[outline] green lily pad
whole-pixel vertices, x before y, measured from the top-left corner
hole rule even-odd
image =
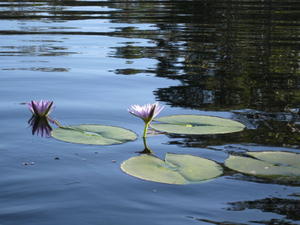
[[[180,134],[192,134],[196,135],[215,134],[222,134],[242,131],[245,127],[244,125],[234,120],[211,116],[193,115],[175,115],[171,116],[161,117],[154,120],[160,123],[152,123],[150,126],[156,130],[169,133]]]
[[[225,162],[225,165],[231,169],[239,172],[256,176],[267,177],[279,177],[283,178],[288,179],[300,180],[300,154],[293,153],[289,152],[278,152],[271,151],[267,152],[250,152],[246,154],[252,157],[235,156],[231,155]]]
[[[121,165],[121,169],[126,173],[132,176],[140,178],[145,180],[163,183],[172,184],[185,184],[194,183],[214,178],[219,176],[224,172],[221,166],[215,162],[207,159],[190,155],[179,154],[175,154],[167,153],[164,161],[152,155],[142,155],[131,158],[125,161]]]
[[[123,128],[111,126],[99,125],[78,125],[76,126],[69,126],[55,129],[51,132],[51,136],[56,139],[61,140],[67,142],[83,144],[100,145],[107,145],[120,144],[126,142],[135,140],[138,136],[133,132]]]

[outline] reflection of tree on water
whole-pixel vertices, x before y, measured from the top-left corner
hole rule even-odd
[[[295,21],[299,20],[299,15],[290,10],[293,5],[292,1],[287,1],[284,6],[275,1],[257,2],[228,1],[224,2],[216,1],[189,1],[189,4],[174,2],[169,10],[164,10],[160,6],[156,16],[142,16],[140,22],[154,23],[157,29],[145,31],[132,29],[120,34],[129,37],[138,37],[152,39],[156,46],[152,46],[143,48],[130,45],[119,47],[115,53],[115,57],[128,58],[135,57],[140,58],[144,57],[156,59],[158,63],[156,68],[151,71],[139,71],[146,73],[154,73],[158,76],[181,81],[181,85],[173,86],[157,89],[154,93],[159,101],[163,101],[170,105],[187,108],[211,110],[255,109],[268,116],[255,121],[251,119],[252,113],[234,114],[240,119],[252,123],[254,129],[260,127],[260,131],[246,131],[232,137],[239,143],[248,142],[284,146],[299,146],[299,135],[288,121],[283,121],[279,118],[286,115],[284,109],[288,107],[297,108],[300,104],[300,94],[299,51],[297,44],[300,34]],[[183,145],[201,145],[208,142],[218,143],[226,141],[232,135],[225,135],[221,138],[215,138],[212,142],[209,138],[193,137],[184,139]],[[129,12],[142,13],[145,6],[140,2],[134,7],[126,4],[127,22],[136,23],[137,15]],[[122,8],[122,2],[117,7]],[[152,9],[153,13],[155,8],[153,4]],[[127,55],[132,52],[132,56]],[[135,70],[135,74],[140,72]],[[276,113],[276,117],[272,117]]]
[[[273,225],[298,225],[296,224],[285,220],[275,219],[270,219],[272,220],[260,221],[249,221],[249,222],[258,224]],[[211,224],[220,225],[248,225],[248,223],[238,223],[230,221],[217,221],[205,219],[197,218],[193,217],[189,217],[189,218],[197,220],[203,222]]]
[[[135,46],[134,44],[117,47],[114,56],[128,59],[143,58],[157,59],[157,68],[139,70],[132,68],[116,70],[120,74],[155,73],[157,76],[180,80],[181,85],[164,88],[154,91],[157,98],[174,106],[199,109],[216,110],[250,108],[266,111],[283,111],[284,106],[299,107],[299,50],[297,46],[299,39],[299,31],[296,21],[300,19],[296,11],[288,10],[294,7],[294,1],[285,1],[284,7],[279,1],[248,2],[240,1],[195,1],[150,1],[93,1],[58,0],[50,2],[37,0],[35,4],[11,4],[11,10],[4,12],[3,17],[14,18],[14,12],[18,18],[45,19],[49,22],[90,19],[108,19],[113,23],[128,23],[128,27],[117,28],[108,35],[135,38],[142,38],[151,39],[154,46]],[[106,7],[107,11],[65,10],[66,6],[73,6]],[[146,24],[145,28],[136,28],[136,24]],[[84,34],[93,34],[93,32],[88,32]]]
[[[286,10],[292,6],[287,2],[286,8],[272,1],[249,4],[242,2],[227,1],[223,3],[216,1],[189,1],[189,5],[176,2],[169,11],[161,9],[156,14],[160,19],[149,14],[147,22],[156,24],[156,30],[140,31],[134,30],[123,35],[148,38],[155,40],[156,48],[150,47],[143,50],[146,56],[158,60],[156,75],[180,80],[182,85],[159,89],[155,93],[159,99],[172,105],[190,108],[215,110],[224,109],[251,108],[267,111],[281,111],[288,103],[295,108],[300,101],[298,96],[299,74],[298,64],[299,58],[299,51],[296,46],[300,31],[292,28],[294,22],[299,16]],[[136,22],[136,14],[143,12],[143,5],[140,1],[134,9],[126,4],[127,22]],[[116,56],[127,58],[120,50]],[[128,54],[130,47],[126,46]],[[118,7],[123,7],[121,2]]]
[[[286,220],[287,219],[291,219],[296,221],[300,221],[300,208],[299,199],[293,199],[273,198],[266,198],[264,199],[252,201],[237,202],[233,202],[228,204],[232,206],[226,209],[232,211],[241,211],[253,209],[257,209],[262,211],[263,212],[269,212],[277,214],[284,215]]]
[[[239,11],[242,7],[234,5],[230,8],[228,3],[226,8],[224,8],[222,22],[216,19],[215,24],[209,24],[216,29],[210,32],[202,28],[205,21],[199,20],[197,24],[192,24],[194,36],[186,41],[186,56],[183,65],[184,75],[181,80],[183,85],[159,89],[156,93],[159,99],[168,102],[172,105],[193,108],[217,109],[250,108],[272,111],[282,110],[288,104],[300,103],[297,97],[299,93],[298,86],[299,80],[297,48],[293,47],[293,39],[289,40],[288,35],[284,32],[288,32],[290,36],[297,35],[297,32],[276,27],[276,23],[290,21],[278,21],[280,18],[272,18],[274,8],[269,9],[266,4],[261,15],[257,12],[258,16],[266,17],[263,21],[258,17],[244,19],[245,15],[240,15]],[[212,38],[204,41],[200,37],[205,34]],[[211,93],[208,98],[207,93]]]
[[[294,223],[290,220],[296,221],[300,221],[299,213],[300,209],[299,199],[295,199],[273,198],[266,198],[263,199],[252,201],[237,202],[227,203],[232,206],[227,208],[228,211],[242,211],[255,209],[263,212],[272,213],[284,216],[283,218],[278,219],[278,217],[270,219],[262,220],[258,218],[252,218],[246,223],[238,223],[230,221],[218,221],[193,217],[189,217],[189,218],[203,222],[218,225],[245,225],[249,223],[272,225],[295,225],[299,223]]]

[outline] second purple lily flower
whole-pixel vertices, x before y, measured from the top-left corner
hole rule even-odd
[[[52,110],[53,108],[53,101],[43,100],[39,100],[41,101],[32,101],[29,103],[28,104],[29,109],[33,114],[34,116],[41,117],[47,117]]]
[[[128,109],[129,113],[130,113],[140,118],[145,122],[145,126],[143,134],[144,139],[146,137],[148,128],[152,120],[162,111],[164,107],[159,105],[159,104],[157,101],[156,103],[143,105],[142,106],[138,105],[133,105]]]

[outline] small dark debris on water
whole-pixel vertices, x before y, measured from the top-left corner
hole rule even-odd
[[[59,157],[55,157],[54,160],[60,160],[60,158]]]
[[[73,181],[75,182],[66,183],[65,185],[70,185],[79,184],[81,182],[77,181]]]
[[[26,166],[33,165],[36,163],[34,162],[23,162],[22,165]]]

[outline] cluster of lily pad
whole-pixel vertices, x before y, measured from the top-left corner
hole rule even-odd
[[[212,116],[192,115],[175,115],[156,118],[163,108],[158,102],[153,104],[139,105],[133,105],[129,107],[128,112],[140,118],[144,121],[143,137],[145,148],[144,153],[149,153],[133,157],[125,161],[121,165],[121,169],[128,174],[146,180],[164,183],[175,184],[186,184],[199,182],[217,177],[223,174],[223,167],[216,162],[201,157],[182,154],[175,154],[167,153],[164,160],[156,157],[146,144],[146,138],[149,127],[160,132],[166,133],[194,135],[213,134],[222,134],[242,131],[246,126],[236,121]],[[49,115],[53,109],[53,101],[32,101],[28,104],[29,110],[33,113],[29,123],[32,128],[32,133],[48,137],[52,137],[62,141],[81,144],[106,145],[119,144],[135,140],[138,136],[133,132],[124,128],[112,126],[91,124],[85,125],[62,126],[58,121],[52,119]],[[244,174],[261,177],[270,178],[278,178],[286,180],[300,180],[300,154],[288,152],[278,152],[270,151],[268,152],[249,152],[242,156],[230,155],[224,165],[229,168]],[[58,127],[52,130],[49,122],[57,125]]]

